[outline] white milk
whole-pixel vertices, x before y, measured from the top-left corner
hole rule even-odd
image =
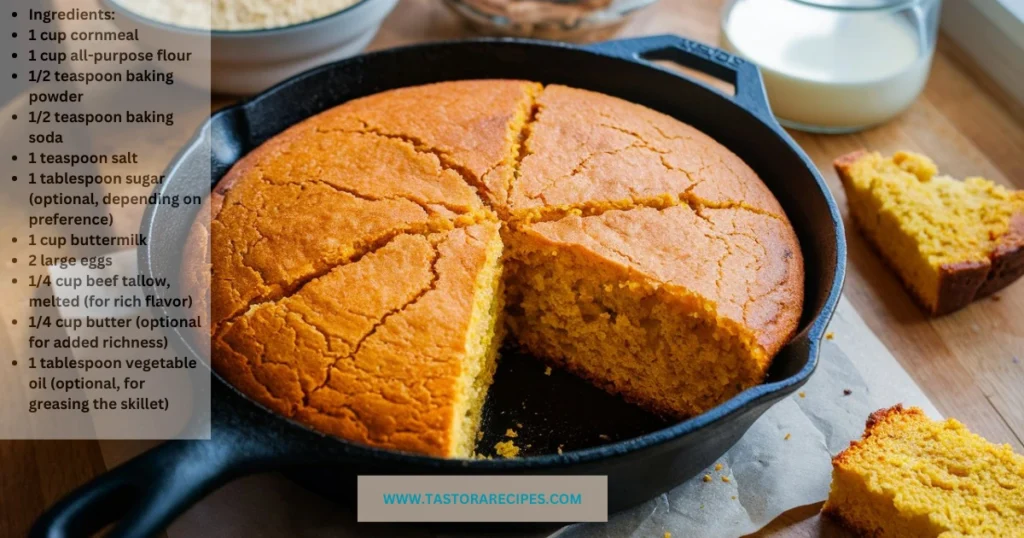
[[[932,50],[925,50],[924,40],[910,23],[890,13],[868,12],[839,12],[796,4],[789,0],[752,0],[738,3],[723,22],[721,46],[760,65],[773,111],[777,117],[789,123],[835,131],[850,130],[884,122],[909,106],[923,88],[929,71]]]

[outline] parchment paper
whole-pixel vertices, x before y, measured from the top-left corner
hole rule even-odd
[[[801,392],[773,406],[721,460],[722,470],[706,469],[712,480],[705,482],[702,473],[672,491],[633,509],[611,515],[608,524],[580,524],[531,535],[570,538],[587,536],[628,537],[660,537],[670,531],[674,537],[735,537],[757,531],[786,510],[823,501],[827,497],[831,471],[830,458],[862,434],[865,420],[872,411],[898,403],[921,406],[933,419],[942,416],[865,324],[852,306],[843,298],[830,328],[835,339],[824,341],[820,365]],[[376,524],[357,526],[351,507],[342,507],[305,490],[279,475],[269,474],[238,479],[200,502],[171,525],[168,538],[191,538],[203,536],[246,537],[430,536],[426,531],[413,527]],[[105,460],[110,468],[148,447],[153,443],[103,442]],[[132,263],[134,251],[119,256],[119,262]]]

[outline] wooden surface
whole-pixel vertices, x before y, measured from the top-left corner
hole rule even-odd
[[[999,294],[952,315],[932,320],[924,316],[894,277],[848,224],[849,270],[845,293],[872,329],[944,414],[957,418],[991,441],[1010,444],[1018,453],[1024,450],[1024,283],[1017,283]],[[835,157],[861,147],[890,153],[901,148],[920,151],[935,157],[943,171],[955,176],[981,175],[1007,185],[1024,188],[1024,124],[1019,105],[1007,101],[952,44],[941,38],[929,82],[922,96],[902,117],[882,127],[848,136],[821,136],[793,132],[795,138],[821,169],[845,213],[845,198],[830,164]],[[0,442],[0,537],[23,536],[35,517],[64,493],[105,470],[97,442]],[[640,13],[620,31],[620,36],[671,33],[713,43],[717,43],[720,0],[664,0]],[[375,48],[472,35],[437,0],[403,0],[370,46]],[[843,535],[834,526],[817,518],[818,504],[789,511],[757,536],[826,536]],[[0,348],[13,349],[0,330]],[[220,98],[213,105],[220,106],[231,100]]]

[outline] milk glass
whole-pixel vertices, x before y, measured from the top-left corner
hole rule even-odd
[[[941,0],[731,0],[725,4],[722,16],[721,46],[757,64],[761,69],[772,110],[783,125],[805,131],[829,133],[853,132],[886,122],[909,107],[922,90],[927,79],[935,47]]]

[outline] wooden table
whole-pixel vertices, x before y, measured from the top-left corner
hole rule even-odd
[[[928,319],[915,305],[893,275],[849,225],[849,269],[845,292],[867,323],[944,414],[957,418],[993,442],[1008,443],[1019,453],[1024,451],[1024,283],[1018,283],[992,298],[940,319]],[[834,157],[862,147],[889,153],[898,149],[916,150],[934,156],[943,170],[954,176],[981,175],[1004,184],[1024,189],[1024,116],[1021,105],[1013,102],[993,84],[949,41],[941,38],[926,91],[903,116],[884,126],[852,135],[826,136],[793,133],[794,137],[818,165],[845,212],[845,198],[830,164]],[[106,470],[97,442],[0,442],[0,538],[23,536],[36,516],[69,490]],[[720,0],[664,0],[640,13],[622,29],[621,36],[672,33],[712,43],[718,42]],[[431,40],[470,36],[459,20],[434,0],[403,0],[381,29],[371,48],[376,49]],[[832,535],[835,529],[815,518],[819,505],[797,508],[779,518],[758,536],[809,536]],[[11,349],[11,344],[0,330],[0,348]],[[214,106],[222,106],[231,100],[215,99]]]

